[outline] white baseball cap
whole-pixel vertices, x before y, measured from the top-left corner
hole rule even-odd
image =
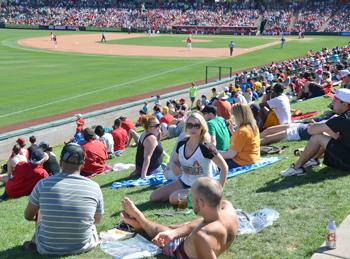
[[[224,91],[227,92],[229,90],[228,87],[224,87]]]
[[[339,89],[339,91],[333,96],[334,98],[347,103],[350,103],[350,89],[342,88],[343,89]]]
[[[348,75],[350,74],[349,70],[342,70],[341,73],[341,78],[343,78]]]

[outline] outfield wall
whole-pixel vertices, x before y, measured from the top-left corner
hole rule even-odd
[[[37,138],[37,143],[46,140],[53,146],[61,144],[74,136],[76,127],[76,118],[74,117],[64,119],[31,127],[2,134],[0,136],[0,144],[2,151],[0,154],[0,160],[7,160],[15,143],[15,142],[19,137],[23,137],[29,147],[29,137],[33,135]],[[94,125],[102,125],[111,128],[115,119],[121,116],[127,117],[128,120],[135,121],[140,117],[138,111],[144,106],[144,102],[148,101],[150,109],[152,110],[154,106],[155,97],[141,100],[131,103],[112,107],[94,112],[83,114],[83,118],[85,121],[85,127],[90,127]],[[208,98],[212,95],[211,90],[212,86],[216,88],[218,92],[229,86],[232,82],[234,78],[224,78],[220,81],[217,81],[199,86],[197,86],[197,98],[205,94]],[[162,106],[165,106],[166,101],[170,99],[176,99],[185,98],[187,103],[190,104],[190,101],[188,89],[182,90],[161,95]]]

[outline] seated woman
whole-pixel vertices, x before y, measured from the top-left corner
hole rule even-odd
[[[230,144],[229,151],[222,153],[223,158],[224,157],[229,169],[253,164],[257,163],[260,157],[260,139],[259,130],[257,126],[252,112],[250,108],[247,104],[241,103],[237,103],[232,106],[231,110],[232,114],[235,118],[237,126],[238,126],[237,130],[233,130],[233,123],[231,119],[229,122],[229,130],[233,133],[230,139]]]
[[[333,83],[331,79],[331,75],[330,72],[326,71],[322,72],[322,77],[321,84],[316,82],[308,83],[310,84],[305,84],[305,92],[306,98],[312,98],[325,95],[325,94],[329,94],[333,86]]]
[[[163,171],[161,165],[163,161],[164,153],[161,142],[157,140],[157,137],[160,133],[160,124],[158,120],[155,116],[149,115],[144,115],[141,120],[141,124],[144,130],[137,143],[136,162],[136,169],[129,175],[132,176],[140,174],[142,180],[148,175],[161,172]]]
[[[169,201],[172,205],[178,205],[178,193],[188,193],[195,180],[201,177],[213,177],[213,168],[215,164],[221,169],[220,174],[220,183],[223,188],[227,178],[228,168],[223,158],[213,145],[210,142],[210,137],[208,133],[208,128],[206,122],[201,114],[197,112],[192,112],[186,120],[184,130],[185,138],[179,141],[170,168],[173,174],[179,177],[178,179],[152,192],[150,199],[153,202],[165,202]]]
[[[171,123],[169,123],[166,131],[161,134],[160,139],[161,140],[167,138],[172,138],[177,137],[183,132],[184,126],[184,115],[185,115],[184,111],[179,111],[178,114],[178,119],[174,119]]]
[[[202,100],[198,99],[196,103],[196,110],[199,111],[200,111],[205,107]]]
[[[44,162],[43,167],[47,172],[50,176],[54,175],[60,172],[60,167],[57,161],[56,156],[52,151],[53,151],[53,149],[49,144],[47,141],[43,141],[39,144],[38,148],[42,150],[44,153]]]
[[[244,95],[243,95],[245,98],[247,102],[247,104],[250,104],[252,101],[252,96],[253,96],[251,88],[247,87],[245,89]]]

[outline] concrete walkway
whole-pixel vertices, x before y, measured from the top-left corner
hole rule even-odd
[[[312,259],[350,259],[350,215],[348,215],[345,219],[337,228],[337,248],[335,249],[328,249],[326,246],[326,242],[323,243],[311,258]]]

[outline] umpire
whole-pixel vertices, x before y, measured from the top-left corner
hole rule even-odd
[[[228,46],[230,47],[230,56],[232,56],[233,50],[235,46],[235,45],[232,40],[231,42]]]

